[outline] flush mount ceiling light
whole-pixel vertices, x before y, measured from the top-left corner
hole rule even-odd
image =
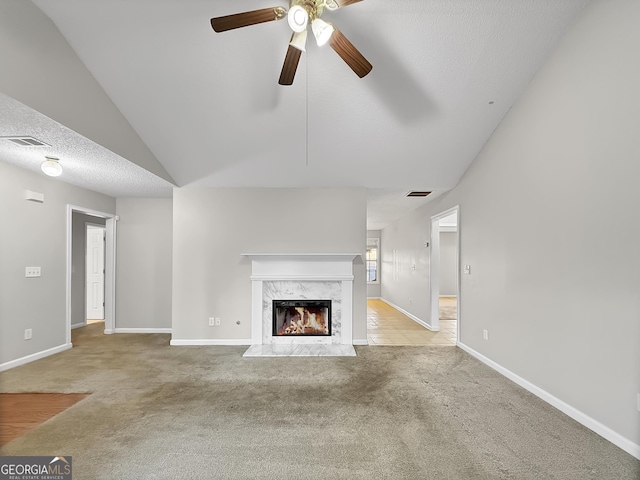
[[[59,162],[59,159],[52,157],[44,157],[47,159],[42,163],[41,168],[46,175],[54,177],[60,176],[62,172],[62,168]]]
[[[286,54],[279,81],[280,85],[292,85],[301,54],[305,50],[306,34],[310,23],[314,35],[319,46],[329,43],[331,47],[360,78],[364,77],[372,70],[372,66],[366,59],[340,31],[332,25],[320,19],[325,9],[333,11],[363,0],[290,0],[289,9],[280,6],[212,18],[211,24],[215,32],[223,32],[239,28],[282,19],[287,17],[289,26],[294,32]]]

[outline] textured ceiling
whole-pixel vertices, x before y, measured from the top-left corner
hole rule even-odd
[[[7,163],[13,164],[41,174],[41,165],[47,156],[58,157],[63,168],[65,182],[115,197],[171,197],[173,189],[173,185],[105,148],[67,128],[51,119],[5,95],[0,92],[0,157]],[[33,137],[49,146],[42,147],[27,147],[19,146],[3,137],[11,137],[16,135]]]
[[[589,0],[404,0],[400,1],[368,0],[325,14],[373,64],[373,72],[360,80],[329,47],[319,48],[310,40],[291,88],[277,85],[290,34],[286,21],[268,23],[218,34],[210,28],[209,18],[287,3],[270,0],[33,0],[55,24],[131,125],[180,187],[363,187],[369,189],[369,228],[378,229],[424,201],[406,202],[402,195],[412,189],[442,192],[454,186],[548,55],[559,38]]]

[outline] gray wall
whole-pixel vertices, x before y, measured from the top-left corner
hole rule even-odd
[[[172,264],[172,234],[173,210],[172,199],[156,199],[118,198],[116,209],[120,219],[117,223],[116,307],[116,328],[171,328]]]
[[[82,214],[77,212],[73,212],[72,217],[72,280],[71,303],[71,326],[84,324],[86,319],[86,224],[90,223],[103,226],[107,223],[104,219]]]
[[[461,339],[464,344],[592,418],[639,448],[640,434],[636,395],[640,390],[640,254],[640,223],[638,219],[640,164],[640,96],[638,88],[640,84],[640,2],[633,0],[615,0],[591,3],[493,135],[455,189],[383,231],[383,256],[398,248],[404,257],[421,254],[420,243],[427,236],[429,217],[460,204],[461,264],[470,264],[472,273],[461,277]],[[413,276],[403,275],[390,289],[383,274],[383,296],[404,306],[407,289],[428,292],[428,279],[422,270]],[[428,302],[407,309],[419,317],[428,315]],[[489,330],[489,341],[482,340],[482,329]]]
[[[362,189],[275,189],[182,189],[174,191],[173,270],[173,310],[172,333],[174,339],[251,339],[251,261],[241,253],[357,253],[364,255],[366,240],[366,191]],[[354,340],[366,340],[366,286],[364,260],[360,257],[354,263]],[[206,320],[211,316],[221,317],[221,327],[209,327]]]
[[[440,232],[440,273],[439,277],[440,281],[439,286],[440,292],[440,296],[457,296],[456,273],[457,232]]]
[[[2,232],[0,242],[0,364],[66,344],[65,292],[66,278],[66,205],[71,204],[108,213],[115,213],[115,199],[110,197],[67,184],[62,181],[31,172],[0,162],[0,217],[2,221]],[[26,189],[45,194],[45,203],[36,203],[25,200],[24,193]],[[25,278],[26,266],[41,266],[43,275],[38,278]],[[33,329],[33,339],[25,341],[23,331],[28,328]]]
[[[42,13],[31,1],[19,0],[0,0],[0,65],[4,65],[0,79],[0,91],[133,162],[160,177],[172,182],[171,178],[81,61],[51,20]]]
[[[367,283],[367,297],[372,298],[377,298],[381,297],[381,283],[371,284]],[[367,230],[367,238],[376,238],[380,239],[381,235],[381,230]],[[380,270],[382,263],[380,258],[381,250],[381,244],[378,253],[379,257],[378,264],[379,272],[378,270],[379,279],[380,281]]]

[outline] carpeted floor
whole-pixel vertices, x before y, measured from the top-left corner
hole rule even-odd
[[[558,479],[637,480],[640,475],[640,462],[454,347],[357,347],[358,357],[242,358],[245,347],[169,347],[169,335],[129,334],[99,335],[93,325],[73,331],[74,349],[1,373],[0,390],[4,392],[94,392],[89,397],[0,449],[2,455],[72,455],[75,479],[453,479]]]

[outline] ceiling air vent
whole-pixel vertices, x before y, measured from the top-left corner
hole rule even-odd
[[[428,196],[431,192],[429,191],[411,191],[405,196],[408,197],[424,197]]]
[[[26,147],[48,147],[51,146],[33,137],[29,136],[14,136],[12,137],[0,137],[9,141],[15,144]]]

